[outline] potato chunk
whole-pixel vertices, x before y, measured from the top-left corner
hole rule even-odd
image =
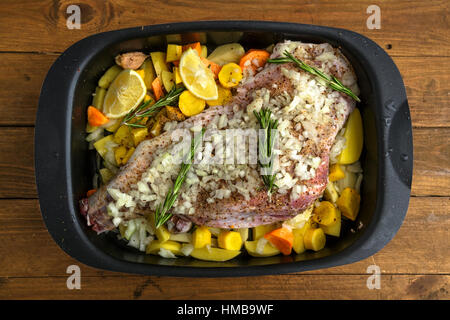
[[[326,187],[325,191],[324,192],[324,196],[325,200],[329,201],[335,204],[339,196],[336,190],[335,186],[333,182],[329,182]]]
[[[343,215],[353,221],[355,220],[359,211],[360,203],[360,196],[356,190],[351,188],[346,188],[342,191],[341,195],[337,201],[337,206],[341,211]]]
[[[192,238],[192,243],[196,249],[205,247],[207,245],[211,245],[211,233],[208,229],[207,227],[202,226],[197,228],[196,229],[193,233]]]
[[[350,115],[348,120],[345,126],[344,136],[346,140],[346,146],[337,159],[339,164],[348,164],[356,162],[360,157],[363,145],[363,131],[362,120],[361,115],[358,109],[355,109]]]
[[[331,202],[327,201],[323,201],[321,202],[320,202],[319,206],[315,207],[313,213],[313,220],[318,223],[324,225],[328,226],[336,222],[337,220],[337,212],[338,210]]]
[[[273,224],[268,224],[270,225],[263,225],[257,226],[253,228],[253,240],[257,240],[262,237],[267,233],[276,229],[277,227],[277,226]]]
[[[320,228],[311,228],[313,229],[309,229],[305,232],[304,239],[304,244],[305,248],[311,250],[318,251],[324,248],[325,247],[326,239],[325,235],[322,229]]]
[[[298,254],[299,254],[303,253],[306,249],[304,243],[304,231],[301,229],[293,229],[294,239],[293,246],[293,250]]]
[[[162,242],[158,240],[154,240],[147,246],[146,251],[147,254],[158,254],[161,248],[171,251],[173,254],[178,255],[182,255],[181,250],[181,244],[177,242],[169,240],[167,241]]]
[[[224,249],[231,250],[240,250],[240,249],[242,245],[242,239],[240,233],[235,231],[226,231],[224,230],[219,234],[218,239],[218,246]]]
[[[238,63],[245,52],[244,48],[238,43],[231,43],[229,44],[222,45],[218,47],[208,56],[208,60],[212,61],[217,64],[221,66],[231,62]]]
[[[341,213],[338,209],[337,211],[337,217],[336,221],[332,224],[328,226],[322,225],[320,225],[320,228],[322,228],[325,234],[333,236],[338,237],[340,236],[341,224]]]
[[[167,62],[171,62],[176,61],[180,59],[182,54],[182,46],[180,45],[172,44],[168,44],[167,48],[166,61]]]
[[[340,165],[336,163],[330,166],[329,179],[329,181],[333,182],[344,178],[345,177],[345,173],[342,169]]]
[[[155,69],[157,77],[161,79],[162,80],[161,75],[162,77],[162,71],[169,71],[166,62],[166,54],[163,52],[152,52],[150,54],[154,69]]]
[[[280,251],[276,248],[269,243],[271,242],[267,242],[264,247],[262,251],[263,252],[258,252],[257,249],[258,241],[245,241],[245,247],[247,251],[251,256],[256,257],[267,257],[274,256],[280,254]]]
[[[228,250],[219,248],[215,248],[211,247],[211,248],[204,247],[202,248],[196,248],[191,252],[191,256],[195,258],[200,260],[211,261],[216,261],[221,262],[233,259],[241,253],[241,251],[233,250]]]
[[[119,73],[123,70],[120,66],[116,65],[113,65],[113,66],[109,68],[99,80],[98,82],[98,86],[105,89],[108,89],[109,86]]]

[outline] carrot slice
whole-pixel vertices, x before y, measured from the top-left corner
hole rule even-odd
[[[202,51],[201,47],[201,43],[200,42],[196,42],[194,43],[188,44],[183,46],[183,51],[185,51],[189,49],[190,48],[191,48],[197,51],[199,56],[201,56]]]
[[[220,71],[222,67],[219,65],[205,58],[201,57],[201,61],[213,72],[214,76],[214,78],[217,78]]]
[[[279,250],[285,255],[289,255],[291,252],[293,244],[294,238],[293,232],[291,230],[282,227],[274,230],[264,235],[264,239],[265,238],[270,242]]]
[[[185,43],[189,43],[198,42],[202,40],[202,36],[198,33],[185,33],[181,35],[181,41]]]
[[[156,100],[159,100],[163,95],[163,90],[161,82],[157,76],[153,81],[152,83],[152,87],[154,94]]]
[[[183,52],[191,48],[196,51],[201,58],[202,51],[201,44],[200,42],[196,42],[194,43],[193,43],[185,45],[182,46],[182,50]],[[180,61],[178,60],[172,62],[175,67],[178,67]]]
[[[89,106],[87,111],[88,117],[88,121],[89,125],[96,127],[107,123],[109,120],[102,112],[93,106]]]
[[[251,49],[241,58],[240,62],[240,66],[242,70],[246,69],[247,68],[251,68],[254,70],[265,65],[266,62],[270,55],[268,51],[263,50]]]
[[[87,191],[86,195],[88,196],[86,197],[89,197],[97,191],[96,189],[92,189],[88,191]]]

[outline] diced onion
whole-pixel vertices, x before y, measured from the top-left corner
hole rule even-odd
[[[259,254],[263,254],[264,250],[264,248],[268,242],[268,240],[266,238],[262,237],[258,240],[256,248],[256,252]]]
[[[181,249],[181,251],[185,256],[189,256],[192,252],[194,248],[192,244],[184,244]]]
[[[86,139],[87,142],[91,142],[96,141],[103,137],[104,129],[102,128],[98,128],[87,136]]]
[[[176,256],[169,250],[162,248],[160,248],[159,253],[160,256],[164,258],[176,258]]]

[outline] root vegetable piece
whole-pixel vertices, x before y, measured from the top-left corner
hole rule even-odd
[[[115,57],[115,61],[117,65],[121,66],[124,69],[131,69],[135,70],[141,67],[145,60],[148,56],[145,54],[141,52],[129,52],[127,53],[121,54]]]

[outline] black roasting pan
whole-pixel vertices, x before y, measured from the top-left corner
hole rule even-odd
[[[290,273],[332,267],[355,262],[369,257],[384,247],[394,236],[402,223],[408,207],[412,174],[413,153],[410,114],[404,86],[400,73],[392,60],[382,48],[368,38],[351,31],[327,27],[288,23],[249,21],[199,21],[145,26],[102,33],[90,36],[77,42],[61,54],[49,70],[42,87],[37,115],[35,134],[35,159],[36,179],[42,215],[49,232],[58,245],[68,254],[83,263],[98,268],[121,272],[154,275],[202,277],[241,276]],[[361,208],[357,221],[344,223],[341,238],[328,240],[326,249],[315,253],[308,252],[295,256],[281,256],[266,258],[253,258],[245,254],[228,262],[220,263],[199,261],[189,258],[168,259],[143,254],[119,243],[113,233],[98,235],[86,226],[84,218],[79,214],[78,201],[91,186],[93,167],[90,161],[88,146],[85,140],[86,108],[90,103],[92,93],[100,76],[111,65],[116,54],[128,51],[164,49],[167,43],[167,34],[172,41],[191,42],[199,39],[211,49],[220,44],[238,41],[247,48],[263,47],[284,39],[299,40],[316,43],[327,42],[341,49],[355,69],[361,91],[359,107],[363,117],[365,143],[362,158],[364,177],[361,194]]]

